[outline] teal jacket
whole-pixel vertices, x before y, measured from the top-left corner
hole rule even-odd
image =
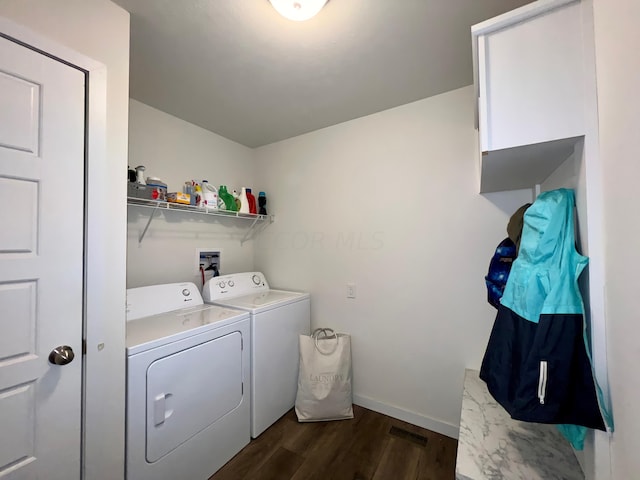
[[[518,257],[513,263],[483,361],[480,375],[495,398],[515,419],[540,423],[555,423],[577,450],[582,448],[587,428],[605,429],[613,426],[611,415],[604,408],[602,394],[595,380],[581,294],[578,285],[578,279],[588,263],[588,259],[577,252],[575,247],[574,224],[575,197],[572,190],[559,189],[542,193],[526,211]]]

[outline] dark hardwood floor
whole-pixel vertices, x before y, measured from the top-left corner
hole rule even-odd
[[[209,480],[453,480],[455,476],[455,462],[457,441],[448,437],[354,405],[354,419],[329,422],[299,423],[293,410],[289,412],[245,448],[213,476]]]

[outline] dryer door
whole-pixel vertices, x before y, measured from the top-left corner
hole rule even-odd
[[[237,331],[154,361],[147,370],[146,425],[146,460],[151,463],[158,460],[238,406],[243,398],[242,357],[242,335]]]

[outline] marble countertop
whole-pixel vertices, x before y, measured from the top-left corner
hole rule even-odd
[[[484,382],[480,380],[477,371],[466,369],[465,374],[464,388],[456,466],[456,480],[584,480],[584,476],[570,445],[554,425],[530,423],[513,420],[503,408],[490,395]]]

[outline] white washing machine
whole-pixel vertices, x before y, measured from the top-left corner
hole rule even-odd
[[[126,473],[129,480],[172,479],[206,480],[250,442],[250,404],[249,363],[250,321],[248,312],[204,304],[197,287],[192,283],[177,283],[128,289],[126,341],[127,350]]]
[[[299,334],[310,335],[310,297],[308,293],[270,289],[264,275],[259,272],[245,272],[211,278],[204,286],[203,295],[205,302],[246,311],[251,314],[251,435],[254,439],[294,406],[297,390],[299,355]]]

